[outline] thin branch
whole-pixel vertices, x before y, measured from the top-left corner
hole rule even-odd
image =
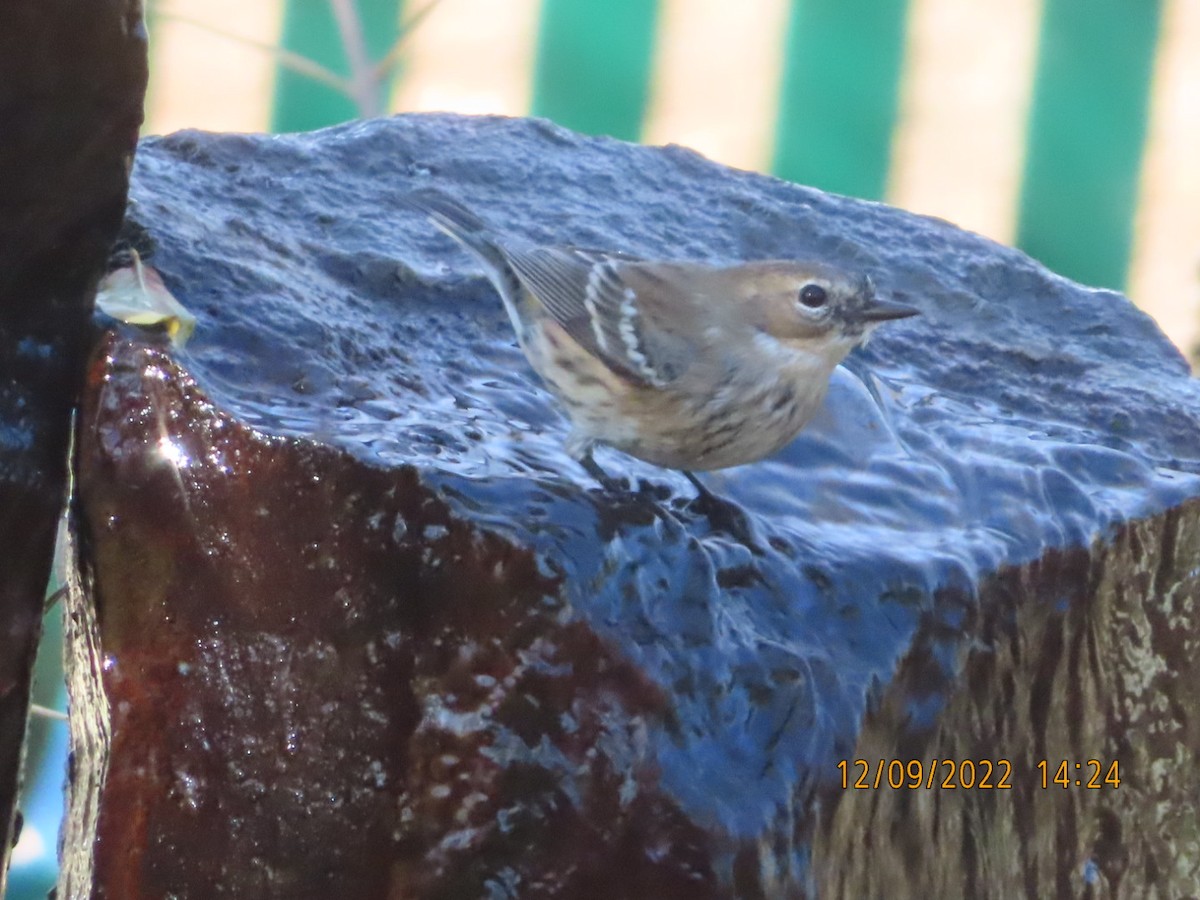
[[[430,0],[401,25],[398,37],[386,54],[375,64],[373,76],[376,80],[381,82],[391,75],[399,61],[403,48],[403,44],[409,36],[434,9],[440,4],[441,0]]]
[[[35,716],[56,721],[60,721],[64,722],[68,721],[68,717],[67,713],[38,704],[30,703],[30,712]]]
[[[352,101],[356,100],[351,83],[331,70],[306,57],[275,45],[262,42],[237,34],[175,12],[156,6],[156,13],[169,20],[192,26],[218,36],[267,53],[281,66],[308,77],[337,91]]]
[[[349,84],[352,98],[361,117],[370,117],[381,114],[379,99],[379,83],[373,76],[373,72],[363,34],[362,22],[354,0],[327,0],[334,16],[350,70]]]

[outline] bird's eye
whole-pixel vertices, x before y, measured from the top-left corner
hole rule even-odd
[[[799,297],[800,303],[811,309],[818,309],[825,305],[828,299],[826,290],[822,286],[810,283],[806,285],[800,290]]]

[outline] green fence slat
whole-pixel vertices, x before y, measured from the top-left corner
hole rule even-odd
[[[782,178],[857,197],[880,199],[884,196],[889,166],[891,138],[896,119],[907,12],[907,0],[792,0],[787,38],[772,172]]]
[[[1153,65],[1161,13],[1160,0],[1045,0],[1020,206],[1017,245],[1058,272],[1081,282],[1118,289],[1123,287],[1128,266],[1139,173],[1146,130]]]
[[[333,88],[289,68],[280,65],[274,94],[271,129],[277,132],[311,130],[358,117],[359,111],[351,100]],[[286,0],[281,45],[285,49],[309,59],[341,75],[348,74],[349,68],[330,0]],[[403,0],[355,0],[368,54],[373,61],[382,58],[398,38]]]
[[[532,104],[533,114],[551,119],[575,130],[591,134],[605,134],[630,141],[639,139],[648,95],[658,6],[656,0],[542,0]]]

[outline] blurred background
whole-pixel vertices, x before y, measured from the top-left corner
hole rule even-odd
[[[1200,360],[1200,0],[335,0],[147,0],[151,39],[146,134],[193,128],[221,131],[304,131],[364,116],[419,110],[545,116],[576,130],[641,142],[685,144],[719,162],[940,217],[1027,252],[1073,280],[1123,291],[1155,319],[1196,368]],[[65,724],[40,716],[32,722],[21,840],[15,852],[8,896],[14,900],[43,899],[53,882],[66,749]],[[57,608],[50,612],[38,671],[37,702],[63,709]]]
[[[146,130],[294,131],[316,128],[364,115],[417,110],[545,116],[576,130],[649,143],[681,143],[724,163],[941,217],[1028,252],[1070,279],[1127,292],[1195,362],[1200,341],[1200,0],[399,0],[151,0],[151,74]]]

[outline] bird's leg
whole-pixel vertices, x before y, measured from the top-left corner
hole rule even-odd
[[[735,504],[713,493],[690,471],[680,470],[697,491],[697,496],[692,502],[695,508],[706,517],[713,528],[723,530],[748,547],[753,549],[758,546],[749,520],[742,509]]]
[[[576,458],[582,468],[586,471],[604,488],[615,493],[623,490],[623,486],[609,475],[594,459],[590,446],[580,455]]]
[[[698,494],[698,499],[706,503],[719,502],[717,496],[710,492],[707,488],[692,472],[685,470],[680,471],[686,477],[696,490]]]
[[[594,441],[573,427],[567,436],[565,447],[568,454],[604,488],[613,492],[620,492],[626,489],[622,483],[608,474],[594,459],[593,450],[595,445]]]

